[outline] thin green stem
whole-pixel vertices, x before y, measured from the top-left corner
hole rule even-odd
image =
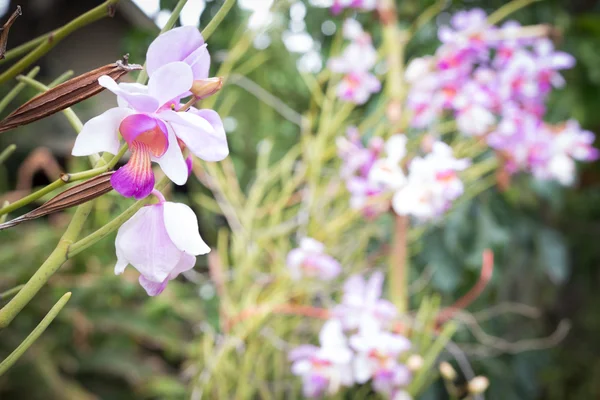
[[[431,20],[437,15],[439,14],[444,7],[446,1],[438,1],[430,6],[421,13],[419,15],[411,26],[410,31],[413,36],[420,28],[421,28]]]
[[[21,290],[24,286],[25,285],[19,285],[15,287],[0,293],[0,300],[4,300],[8,299],[12,297]]]
[[[92,200],[77,207],[71,221],[56,247],[46,260],[24,286],[10,302],[0,310],[0,329],[6,328],[18,314],[31,300],[50,278],[64,263],[68,259],[67,255],[69,248],[75,241],[79,235],[94,205]],[[103,157],[98,160],[94,166],[95,168],[107,165],[112,156],[108,153],[104,153]]]
[[[56,180],[43,188],[4,207],[0,208],[0,216],[14,211],[35,201],[49,193],[71,182],[88,179],[101,174],[113,168],[125,153],[128,149],[127,145],[123,145],[119,151],[106,165],[81,172],[64,174],[61,178]]]
[[[164,33],[173,28],[183,8],[187,2],[187,0],[179,0],[173,11],[171,15],[164,26],[161,30],[159,34],[160,35]],[[137,79],[137,83],[145,84],[148,79],[148,75],[146,69],[146,65],[145,63],[142,70],[139,74]]]
[[[235,3],[235,0],[225,0],[224,4],[214,17],[212,19],[202,32],[202,36],[206,42],[210,36],[214,33],[217,28],[221,23],[229,12]]]
[[[8,214],[18,209],[27,205],[53,191],[65,185],[65,182],[60,179],[58,179],[43,188],[24,197],[0,209],[0,215]]]
[[[2,112],[8,105],[25,87],[27,83],[19,82],[0,102],[0,112]],[[32,79],[40,72],[40,68],[36,66],[25,76],[28,78]]]
[[[4,59],[0,60],[0,64],[26,53],[30,50],[35,48],[41,43],[48,39],[49,36],[53,35],[56,31],[52,31],[42,35],[23,44],[6,52]]]
[[[63,308],[71,297],[71,292],[66,292],[59,300],[31,333],[0,365],[0,377],[25,353],[25,352],[37,339],[42,334]]]
[[[0,153],[0,165],[2,165],[12,154],[17,148],[18,147],[14,144],[11,144]]]
[[[491,14],[489,16],[487,20],[488,24],[494,25],[501,21],[513,13],[531,4],[541,0],[514,0],[504,5]]]
[[[389,96],[389,107],[399,108],[388,116],[390,124],[390,135],[395,133],[399,122],[397,117],[402,114],[402,102],[404,94],[404,52],[407,36],[398,26],[396,5],[394,1],[388,0],[382,3],[385,14],[390,16],[384,21],[383,34],[384,42],[383,44],[388,63],[386,90]],[[407,253],[407,241],[410,225],[407,216],[395,215],[394,236],[390,248],[388,268],[390,278],[389,293],[392,300],[401,313],[407,312],[408,306],[408,283],[409,267]]]
[[[52,88],[66,81],[72,76],[73,76],[74,72],[73,70],[68,70],[59,76],[48,85],[49,88]]]
[[[69,247],[75,241],[92,209],[94,203],[90,201],[81,205],[77,208],[73,217],[67,229],[61,238],[57,246],[46,260],[24,286],[9,303],[0,310],[0,329],[6,328],[23,308],[27,305],[48,280],[63,264],[67,259],[67,254]]]
[[[87,12],[60,28],[53,32],[32,51],[0,75],[0,84],[14,78],[30,65],[42,57],[62,40],[73,32],[110,14],[111,9],[119,0],[107,0],[106,2]]]
[[[82,251],[104,238],[117,229],[130,218],[140,209],[144,206],[149,204],[153,199],[152,195],[138,201],[131,206],[118,216],[98,230],[83,238],[70,246],[67,254],[67,258],[70,258],[78,254]],[[169,178],[165,177],[158,182],[158,183],[155,187],[156,190],[163,190],[169,182]]]

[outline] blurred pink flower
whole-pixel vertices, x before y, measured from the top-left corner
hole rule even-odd
[[[332,311],[333,316],[340,320],[344,329],[350,330],[359,328],[362,322],[366,320],[374,321],[380,326],[385,326],[390,324],[397,314],[397,310],[391,302],[381,298],[384,275],[380,272],[374,272],[367,282],[361,275],[354,275],[347,280],[344,285],[344,293],[341,304],[337,305]]]
[[[300,242],[300,247],[290,251],[287,257],[287,264],[292,278],[296,280],[306,277],[313,278],[319,278],[325,280],[330,280],[338,276],[341,271],[341,267],[338,261],[324,252],[325,249],[323,244],[311,238],[303,238]]]
[[[339,156],[342,160],[342,166],[340,172],[341,177],[346,181],[346,188],[351,193],[350,206],[354,209],[362,209],[364,215],[368,218],[373,218],[388,210],[388,206],[383,204],[367,204],[369,198],[377,196],[383,192],[379,186],[368,179],[371,169],[378,158],[383,148],[383,139],[379,137],[375,137],[370,140],[367,148],[362,144],[358,130],[353,127],[348,129],[347,133],[347,137],[339,137],[336,141]]]
[[[375,9],[379,0],[334,0],[331,10],[334,15],[338,14],[346,8],[351,8],[363,11],[370,11]]]
[[[369,70],[374,67],[377,60],[377,52],[372,44],[370,35],[362,30],[362,26],[355,20],[349,19],[345,21],[343,31],[344,37],[352,41],[338,57],[332,57],[328,63],[328,67],[331,71],[345,74],[337,88],[337,96],[343,100],[352,102],[358,104],[364,104],[372,94],[381,90],[381,83]]]
[[[164,290],[169,280],[175,279],[179,274],[194,267],[197,255],[206,254],[211,250],[200,237],[196,215],[188,206],[178,203],[165,202],[160,194],[161,199],[159,203],[143,207],[118,229],[115,245],[117,256],[117,263],[115,267],[115,274],[121,274],[129,263],[140,272],[139,282],[150,296],[158,295]]]
[[[362,321],[359,333],[350,337],[350,345],[356,352],[353,361],[354,380],[359,384],[363,384],[372,379],[373,388],[380,393],[390,397],[393,392],[409,384],[411,379],[411,373],[405,365],[399,363],[398,357],[411,348],[411,343],[406,337],[381,330],[376,322],[371,321],[367,318]]]
[[[349,386],[353,384],[351,363],[352,353],[348,346],[339,321],[331,320],[325,323],[321,330],[319,337],[321,346],[303,345],[289,352],[289,358],[293,363],[291,368],[293,374],[302,377],[304,396],[308,398],[320,397],[326,394],[331,395],[336,393],[341,386]]]

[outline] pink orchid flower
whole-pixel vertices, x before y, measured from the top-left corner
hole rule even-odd
[[[153,190],[154,176],[151,166],[152,161],[157,162],[165,174],[177,185],[183,185],[187,180],[191,160],[184,160],[180,144],[184,145],[196,156],[208,161],[220,161],[228,155],[227,140],[221,119],[215,111],[191,108],[186,112],[177,112],[182,97],[188,96],[196,78],[200,79],[207,75],[210,59],[202,40],[191,40],[195,37],[187,27],[175,30],[161,36],[148,49],[148,70],[151,76],[148,85],[122,83],[118,84],[108,76],[99,77],[99,84],[116,94],[119,106],[111,109],[87,122],[76,140],[72,154],[78,157],[104,151],[116,154],[119,148],[119,132],[126,141],[131,152],[131,157],[127,164],[116,172],[111,179],[114,188],[125,197],[144,198]],[[184,61],[177,61],[186,51],[192,51]],[[180,36],[186,32],[191,37],[184,39]],[[170,49],[165,43],[165,39],[172,45]]]
[[[300,241],[300,247],[290,251],[287,257],[287,265],[290,271],[292,278],[296,280],[301,279],[303,276],[308,277],[319,278],[325,280],[330,280],[336,277],[341,271],[341,267],[338,261],[325,253],[325,249],[323,244],[311,238],[305,238]]]
[[[164,290],[169,280],[175,279],[179,274],[194,267],[196,260],[195,256],[208,253],[210,249],[202,239],[199,233],[197,218],[193,211],[186,205],[178,203],[166,202],[161,194],[156,194],[160,199],[159,203],[143,207],[118,229],[115,245],[117,256],[117,263],[115,267],[115,274],[122,274],[129,263],[140,272],[139,282],[150,296],[158,295]]]

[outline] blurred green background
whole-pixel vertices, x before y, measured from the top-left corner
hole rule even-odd
[[[423,251],[414,259],[413,279],[430,275],[427,290],[412,297],[416,308],[423,293],[441,292],[447,305],[467,291],[478,278],[481,251],[487,247],[495,250],[496,264],[493,280],[469,311],[490,310],[501,304],[517,304],[528,317],[506,312],[481,324],[487,332],[505,340],[482,343],[481,335],[462,328],[455,338],[477,371],[491,379],[488,399],[600,399],[600,268],[600,171],[598,163],[582,166],[579,183],[570,189],[536,181],[519,175],[505,193],[492,189],[456,207],[441,225],[430,227],[419,245]],[[170,289],[159,297],[148,299],[132,276],[115,278],[112,270],[114,259],[114,234],[67,263],[36,298],[0,336],[0,358],[10,353],[65,291],[73,291],[71,302],[29,352],[0,381],[0,399],[101,399],[189,398],[188,382],[200,351],[198,337],[208,329],[219,329],[214,285],[209,281],[207,261],[201,258],[194,272],[170,284]],[[273,144],[273,159],[280,159],[299,137],[299,128],[287,117],[256,98],[256,84],[297,112],[306,111],[311,96],[298,72],[298,61],[305,55],[288,51],[282,39],[290,29],[292,0],[279,0],[274,3],[269,25],[263,26],[237,72],[249,80],[226,84],[217,101],[228,130],[231,156],[243,189],[254,179],[257,154],[266,140]],[[553,24],[557,29],[556,46],[576,56],[578,66],[565,72],[567,87],[552,94],[548,107],[548,120],[578,119],[584,128],[600,133],[600,5],[594,1],[560,1],[541,0],[513,14],[522,24]],[[123,0],[114,18],[99,22],[73,35],[41,60],[40,80],[47,83],[71,67],[77,74],[112,61],[129,52],[132,62],[143,62],[145,50],[159,29],[130,2]],[[0,168],[0,192],[6,199],[16,187],[23,190],[48,183],[56,168],[71,170],[84,167],[68,156],[74,135],[60,114],[0,136],[1,148],[16,142],[19,150]],[[66,223],[60,215],[0,232],[0,292],[27,280],[53,248]],[[11,31],[8,49],[59,26],[100,2],[69,0],[25,1],[20,1],[24,14]],[[441,14],[418,33],[409,46],[408,58],[432,53],[437,45],[436,24],[446,22],[453,11],[477,6],[493,12],[503,1],[447,1]],[[209,41],[214,71],[226,58],[232,39],[241,36],[253,11],[236,6]],[[306,0],[305,28],[314,41],[309,50],[326,56],[331,40],[331,22],[340,28],[342,17],[332,17],[327,9],[314,7]],[[200,216],[202,235],[213,246],[218,229],[227,225],[224,220],[194,204],[195,193],[209,193],[196,181],[178,189],[174,196],[189,203]],[[114,103],[112,96],[104,94],[74,107],[84,121]],[[432,2],[404,0],[398,2],[401,23],[407,26]],[[206,1],[199,25],[204,27],[221,5],[221,0]],[[95,224],[108,220],[114,197],[99,203]],[[358,19],[380,40],[375,15],[361,14]],[[5,114],[36,93],[27,89],[11,104]],[[442,389],[434,385],[424,398],[445,399]],[[173,9],[175,1],[162,0],[159,9]],[[365,109],[368,114],[381,99],[374,99]],[[377,222],[384,227],[390,223],[384,218]],[[0,88],[6,94],[13,82]],[[125,208],[129,203],[121,200],[117,207]]]

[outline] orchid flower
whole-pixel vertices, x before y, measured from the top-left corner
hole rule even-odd
[[[340,322],[335,320],[329,320],[322,327],[319,337],[321,346],[306,345],[300,346],[290,352],[289,358],[292,362],[292,374],[302,377],[304,397],[315,398],[327,394],[333,394],[339,390],[340,386],[349,386],[353,384],[351,364],[352,353],[347,344],[347,340],[343,333]]]
[[[337,88],[337,94],[339,98],[359,104],[364,104],[372,94],[381,90],[381,84],[377,78],[369,71],[375,64],[377,60],[377,50],[373,47],[370,35],[364,31],[359,23],[353,19],[349,19],[345,21],[343,29],[344,37],[352,41],[339,57],[334,57],[329,60],[328,66],[331,71],[345,74]]]
[[[389,207],[380,202],[377,204],[367,204],[370,198],[379,195],[383,192],[379,186],[368,179],[371,170],[383,149],[384,143],[382,138],[378,137],[371,138],[366,148],[360,140],[360,134],[356,128],[349,128],[347,132],[347,137],[339,137],[336,141],[339,156],[342,160],[342,167],[340,171],[340,175],[346,182],[346,187],[351,195],[350,202],[350,206],[354,209],[360,209],[366,218],[373,218],[386,211]]]
[[[346,8],[351,8],[363,11],[370,11],[375,9],[379,0],[334,0],[331,10],[334,15],[338,14]]]
[[[163,66],[173,62],[183,62],[191,67],[194,83],[191,88],[191,92],[196,92],[201,87],[203,83],[207,84],[214,81],[209,80],[209,71],[211,59],[205,42],[201,34],[196,27],[190,26],[182,26],[168,31],[158,36],[149,47],[146,56],[146,69],[150,77]],[[186,95],[190,95],[189,91]]]
[[[345,329],[350,330],[359,328],[363,320],[375,321],[378,325],[383,326],[388,325],[397,316],[397,311],[392,303],[381,298],[384,275],[380,272],[374,272],[367,282],[361,275],[354,275],[347,280],[344,285],[344,293],[341,304],[337,305],[332,311],[335,318],[339,319]]]
[[[455,159],[452,154],[452,148],[444,143],[438,141],[433,144],[432,152],[424,157],[416,157],[410,162],[407,184],[397,191],[392,200],[392,206],[398,215],[411,215],[420,220],[430,220],[441,215],[450,207],[451,203],[463,193],[464,188],[462,182],[456,173],[465,169],[470,165],[469,159]]]
[[[117,256],[117,263],[114,270],[117,275],[123,273],[129,263],[140,272],[139,283],[151,297],[157,295],[164,290],[169,280],[175,279],[179,274],[194,267],[196,260],[195,256],[208,253],[210,249],[200,237],[197,218],[193,211],[186,205],[178,203],[166,202],[160,193],[155,192],[159,199],[159,203],[143,207],[118,229],[115,245]]]
[[[115,172],[111,179],[112,186],[125,197],[144,198],[151,192],[154,185],[154,175],[151,168],[151,161],[157,162],[165,174],[176,184],[183,185],[188,177],[188,165],[184,159],[180,144],[187,146],[193,154],[207,161],[220,161],[228,155],[227,141],[221,120],[217,113],[212,110],[199,110],[192,108],[187,112],[176,112],[180,107],[181,98],[188,95],[197,75],[203,73],[208,67],[200,62],[188,64],[182,61],[169,62],[159,66],[153,60],[148,87],[138,84],[116,83],[111,77],[103,76],[98,79],[99,84],[116,94],[119,106],[111,109],[87,122],[76,140],[72,154],[78,156],[88,155],[103,151],[116,154],[119,148],[119,134],[124,138],[131,152],[131,156],[126,165]],[[152,45],[153,50],[149,54],[157,53]],[[207,59],[197,56],[201,60]]]
[[[366,383],[369,379],[373,379],[373,388],[380,393],[390,396],[397,388],[406,386],[410,381],[412,375],[406,366],[398,362],[398,356],[411,348],[411,342],[403,336],[381,330],[376,322],[367,318],[361,322],[359,333],[350,337],[350,345],[356,352],[353,362],[354,376],[357,383],[361,384]]]
[[[341,271],[341,266],[334,258],[324,253],[324,245],[321,243],[311,238],[303,238],[300,242],[300,247],[290,251],[287,257],[287,265],[293,279],[297,280],[303,277],[319,278],[325,280],[330,280],[336,277]]]

